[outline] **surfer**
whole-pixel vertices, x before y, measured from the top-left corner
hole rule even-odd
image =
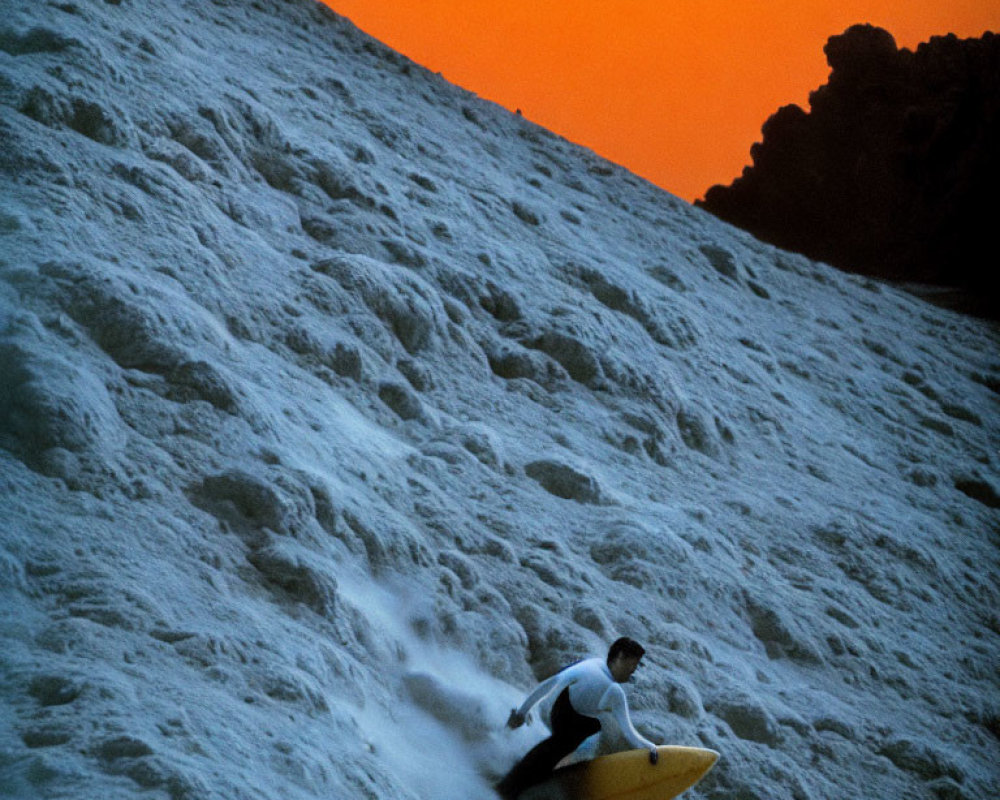
[[[574,751],[588,738],[602,729],[599,715],[610,713],[632,746],[648,750],[650,762],[656,764],[658,756],[656,745],[641,736],[631,723],[626,696],[621,684],[627,682],[637,668],[645,650],[639,643],[624,636],[611,644],[606,659],[594,658],[581,661],[566,668],[539,684],[527,697],[518,709],[513,709],[506,725],[513,730],[523,725],[531,708],[545,697],[555,692],[559,693],[550,713],[551,736],[538,744],[521,759],[496,787],[498,793],[506,800],[512,800],[529,787],[546,779],[562,759]]]

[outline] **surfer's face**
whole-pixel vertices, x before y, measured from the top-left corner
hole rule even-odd
[[[609,665],[614,680],[619,683],[624,683],[628,681],[639,665],[641,658],[619,654]]]

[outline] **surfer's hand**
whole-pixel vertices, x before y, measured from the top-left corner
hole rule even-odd
[[[507,722],[507,728],[516,729],[524,725],[526,720],[525,716],[519,713],[517,709],[513,709]]]
[[[649,749],[649,760],[652,765],[657,765],[659,756],[658,749],[654,746]]]

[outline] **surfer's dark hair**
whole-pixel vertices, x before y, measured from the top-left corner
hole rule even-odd
[[[645,649],[636,641],[628,637],[621,637],[614,642],[609,649],[607,659],[609,665],[620,655],[640,659],[645,653]]]

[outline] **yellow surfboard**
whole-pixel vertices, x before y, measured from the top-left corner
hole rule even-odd
[[[520,800],[669,800],[694,785],[712,768],[720,755],[715,751],[701,748],[673,746],[660,746],[658,764],[650,764],[648,751],[643,749],[631,750],[600,757],[557,770],[551,778],[521,794]]]

